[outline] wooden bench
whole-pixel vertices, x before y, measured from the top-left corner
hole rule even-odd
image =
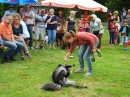
[[[4,64],[4,49],[5,47],[4,46],[0,46],[0,48],[1,60],[2,64]]]

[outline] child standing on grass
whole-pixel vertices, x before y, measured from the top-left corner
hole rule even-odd
[[[114,35],[114,45],[116,45],[117,40],[119,36],[120,26],[118,23],[115,23],[115,27],[116,27]]]
[[[127,20],[124,20],[124,24],[121,28],[120,30],[122,38],[122,42],[124,47],[124,50],[128,50],[127,45],[128,47],[128,40],[129,32],[129,28],[127,24]]]
[[[80,19],[78,22],[78,32],[85,32],[86,31],[85,27],[86,29],[86,21],[84,20],[84,16],[82,15],[81,14]]]
[[[116,27],[115,24],[114,19],[111,19],[109,24],[109,28],[110,40],[110,46],[114,45],[114,35],[116,31]]]

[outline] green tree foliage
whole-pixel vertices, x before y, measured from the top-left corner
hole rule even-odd
[[[3,16],[5,11],[9,9],[9,4],[6,4],[0,3],[0,16]],[[18,5],[14,5],[14,10],[18,10],[16,9],[20,6]]]
[[[121,14],[123,6],[124,8],[125,6],[127,10],[130,9],[130,1],[128,0],[94,0],[97,2],[107,7],[109,8],[107,9],[110,9],[113,15],[113,13],[116,9],[119,13],[119,17]],[[104,22],[104,20],[105,15],[104,17],[102,12],[102,14],[98,14],[99,16],[100,18],[101,16],[101,20],[102,18]]]
[[[55,15],[58,15],[60,10],[63,11],[63,15],[66,19],[70,14],[71,9],[65,8],[56,8],[55,11]]]

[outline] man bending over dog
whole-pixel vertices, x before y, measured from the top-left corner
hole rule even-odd
[[[64,41],[70,43],[70,47],[69,51],[64,58],[64,61],[68,61],[68,57],[72,54],[76,45],[79,46],[80,46],[80,48],[78,54],[79,61],[80,65],[80,67],[77,71],[76,69],[76,72],[83,72],[84,68],[84,53],[86,57],[86,61],[88,66],[88,71],[85,75],[85,76],[89,76],[92,75],[92,63],[90,58],[91,54],[91,53],[96,51],[96,48],[99,42],[98,37],[91,33],[81,32],[83,33],[76,33],[71,30],[65,34],[63,38]]]

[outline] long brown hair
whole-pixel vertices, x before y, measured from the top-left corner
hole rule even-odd
[[[63,38],[63,41],[66,42],[67,42],[68,39],[70,39],[70,37],[76,37],[76,35],[74,31],[70,30],[69,32],[66,32]]]

